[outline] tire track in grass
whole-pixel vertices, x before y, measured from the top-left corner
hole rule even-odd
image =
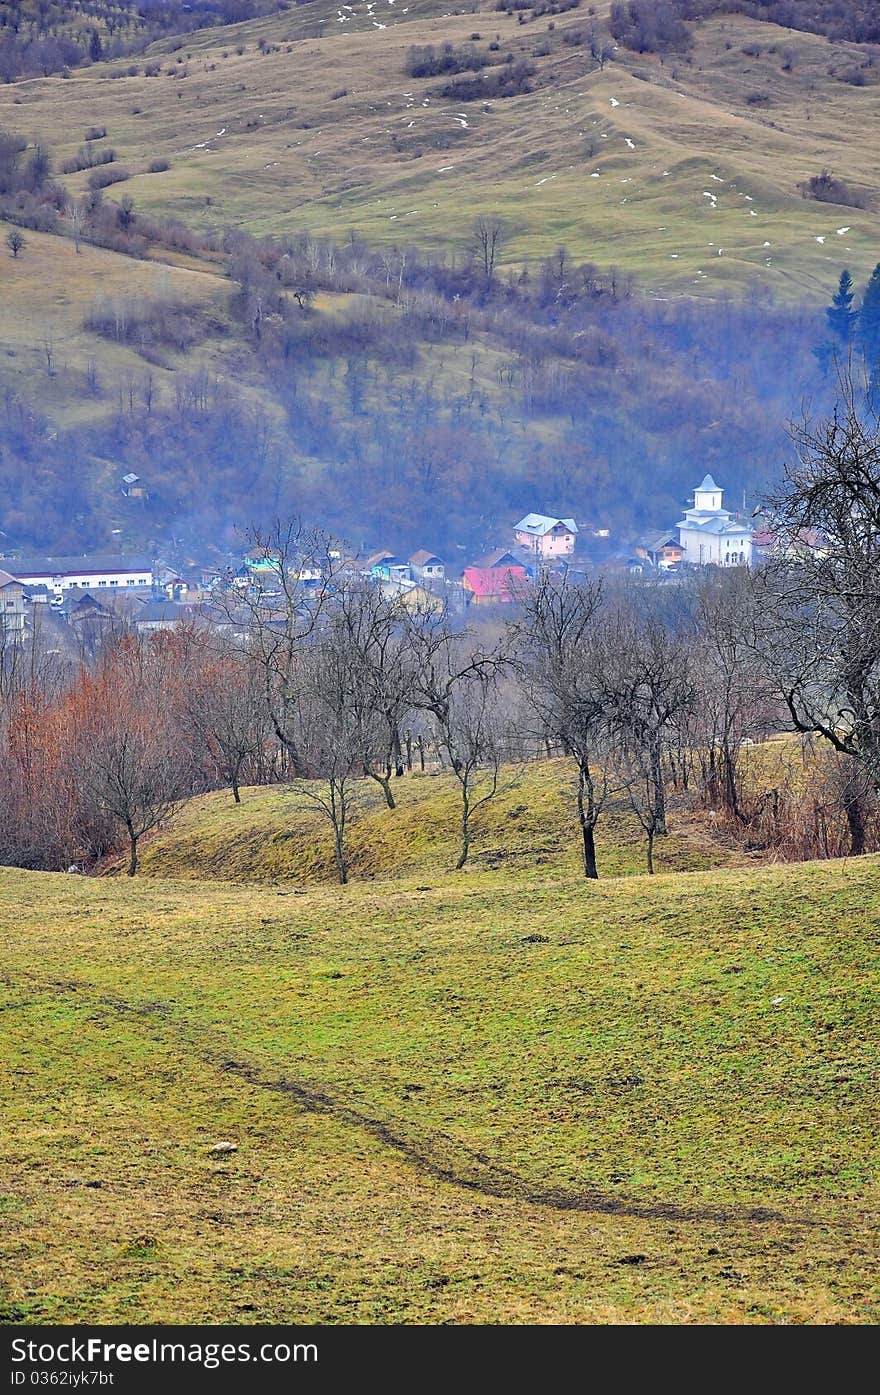
[[[336,1097],[324,1087],[311,1082],[270,1075],[253,1061],[235,1057],[208,1044],[209,1029],[177,1019],[173,1003],[156,1000],[135,1003],[116,995],[94,992],[91,983],[73,980],[44,981],[23,970],[19,980],[46,993],[74,993],[85,1008],[102,1008],[143,1021],[161,1021],[170,1035],[199,1061],[256,1089],[286,1096],[308,1113],[329,1116],[370,1135],[435,1180],[489,1197],[545,1207],[560,1212],[577,1212],[689,1223],[752,1224],[777,1224],[794,1227],[850,1228],[845,1221],[830,1221],[805,1215],[790,1216],[762,1206],[686,1206],[673,1202],[642,1202],[626,1196],[612,1196],[597,1190],[575,1191],[532,1181],[449,1136],[433,1130],[418,1138],[414,1129],[401,1130],[395,1122],[373,1116]],[[36,1006],[34,998],[8,1007]],[[15,988],[15,979],[3,979],[8,988]]]

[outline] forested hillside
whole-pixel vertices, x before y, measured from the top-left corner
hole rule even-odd
[[[709,469],[747,512],[780,465],[788,418],[827,405],[838,358],[853,344],[870,371],[871,339],[848,321],[841,334],[824,317],[843,268],[852,269],[856,313],[880,251],[874,203],[878,186],[876,52],[851,29],[809,34],[827,9],[790,6],[787,31],[746,5],[680,9],[688,39],[678,56],[636,39],[643,7],[556,5],[441,16],[433,0],[340,8],[314,3],[152,44],[131,63],[104,62],[0,88],[0,210],[3,226],[0,344],[0,475],[4,548],[59,551],[107,545],[234,543],[238,524],[298,509],[359,545],[434,546],[462,556],[507,536],[512,518],[534,507],[576,516],[587,528],[611,528],[616,546],[675,522],[694,483]],[[148,498],[124,500],[119,483],[129,470],[141,476]]]

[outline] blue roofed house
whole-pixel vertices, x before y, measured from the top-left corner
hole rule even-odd
[[[751,562],[752,532],[750,525],[736,521],[730,511],[722,507],[723,491],[708,473],[694,493],[694,506],[686,510],[684,518],[677,525],[685,562],[694,565],[716,565],[720,566],[747,565]]]
[[[529,513],[517,523],[514,530],[515,540],[518,545],[528,548],[535,556],[549,559],[569,556],[574,550],[578,529],[574,519],[570,518],[563,519]]]

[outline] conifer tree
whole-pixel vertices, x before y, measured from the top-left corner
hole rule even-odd
[[[838,288],[832,299],[831,305],[826,309],[826,317],[830,330],[843,346],[848,346],[851,341],[854,326],[858,316],[858,311],[853,310],[854,288],[850,271],[846,269],[841,272]]]
[[[863,296],[859,319],[859,342],[869,374],[874,378],[880,368],[880,263],[878,263],[868,282]]]

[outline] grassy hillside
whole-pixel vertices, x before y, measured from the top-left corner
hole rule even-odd
[[[336,879],[330,824],[299,794],[286,787],[255,787],[242,791],[242,803],[236,806],[226,790],[190,800],[170,827],[144,845],[143,871],[161,877],[213,877],[244,881],[288,880],[304,885]],[[472,870],[479,873],[536,870],[537,876],[575,873],[580,861],[572,767],[565,761],[545,761],[506,771],[500,795],[473,816]],[[383,878],[421,874],[441,876],[455,866],[459,848],[460,794],[452,775],[415,776],[394,783],[396,810],[388,811],[377,785],[366,781],[358,783],[359,803],[349,836],[353,877]],[[658,843],[658,870],[673,871],[703,870],[744,861],[742,856],[713,837],[707,820],[690,812],[672,810],[669,837]],[[609,876],[630,875],[644,869],[644,838],[635,818],[619,801],[614,801],[596,831],[600,871]]]
[[[880,865],[869,857],[852,863],[621,879],[588,887],[565,870],[509,872],[505,879],[408,880],[303,893],[219,883],[98,880],[7,871],[0,876],[3,1185],[0,1284],[6,1321],[485,1321],[870,1322],[877,1273],[871,984]]]
[[[601,71],[584,39],[592,19],[585,7],[535,19],[488,8],[445,15],[436,0],[363,0],[349,8],[315,0],[267,18],[166,40],[132,62],[100,64],[0,87],[0,122],[52,152],[56,177],[76,196],[96,171],[56,174],[85,145],[93,152],[112,147],[117,159],[96,172],[130,172],[103,196],[109,231],[119,233],[117,200],[133,198],[134,244],[149,212],[213,232],[198,257],[167,248],[197,245],[184,237],[151,244],[151,261],[28,230],[23,254],[14,260],[0,242],[0,480],[4,547],[55,551],[155,545],[163,552],[200,555],[207,544],[238,545],[236,525],[298,510],[358,545],[408,550],[427,545],[461,561],[508,537],[511,522],[530,507],[577,515],[589,527],[610,527],[616,548],[675,517],[694,480],[710,470],[748,511],[779,467],[786,421],[807,401],[823,411],[829,388],[811,352],[825,331],[821,305],[851,267],[859,292],[879,255],[877,212],[803,200],[797,185],[827,166],[858,191],[880,194],[876,128],[880,85],[863,48],[728,15],[692,27],[696,39],[686,57],[638,55],[619,47]],[[324,289],[306,316],[286,292],[272,305],[280,282],[268,273],[265,331],[256,332],[235,281],[237,241],[225,234],[328,232],[345,244],[351,265],[336,277],[325,263],[316,284]],[[448,41],[492,59],[530,62],[532,90],[510,99],[453,102],[437,95],[445,78],[407,76],[411,46]],[[487,306],[478,274],[459,295],[453,263],[461,267],[475,213],[501,214],[504,269],[528,272],[518,292],[497,287]],[[636,296],[571,289],[572,267],[542,265],[562,241],[574,257],[636,273]],[[149,499],[133,506],[121,498],[117,480],[130,469],[143,478]],[[139,333],[113,333],[114,316],[144,311]],[[179,346],[156,322],[166,314],[192,331]],[[360,272],[367,246],[405,251]],[[418,265],[417,249],[443,260],[428,273]],[[395,277],[413,279],[395,304]],[[526,321],[512,297],[531,298]]]
[[[135,303],[140,299],[177,301],[222,318],[229,283],[214,267],[191,260],[178,265],[140,260],[82,243],[78,255],[71,239],[27,230],[25,248],[16,260],[4,255],[2,304],[0,308],[0,374],[5,388],[35,397],[55,422],[75,427],[105,414],[120,388],[133,378],[142,379],[149,366],[135,348],[89,331],[84,322],[96,306]],[[219,374],[230,371],[226,358],[232,347],[217,336],[186,356],[186,367],[192,371],[203,364]],[[170,390],[174,373],[184,362],[183,355],[166,354],[166,364],[150,363],[157,391]],[[90,362],[95,366],[95,389],[90,389],[85,373]],[[0,219],[0,245],[10,227]],[[51,351],[51,364],[47,358],[47,343]]]
[[[465,243],[474,213],[492,210],[512,224],[504,259],[513,263],[547,255],[562,241],[575,256],[632,270],[657,292],[713,295],[757,285],[781,296],[820,298],[843,259],[861,276],[877,262],[876,215],[802,200],[796,185],[828,165],[859,188],[880,189],[876,132],[880,109],[880,84],[853,85],[847,78],[865,62],[865,48],[730,15],[696,26],[694,47],[685,59],[617,51],[601,73],[585,45],[565,42],[589,22],[581,9],[524,23],[484,2],[473,13],[446,15],[436,0],[362,0],[349,7],[316,0],[280,15],[159,43],[134,65],[100,64],[61,78],[36,79],[0,90],[0,121],[71,155],[98,113],[129,179],[124,188],[140,207],[178,215],[201,228],[240,225],[259,233],[358,230],[374,242]],[[408,47],[448,40],[534,63],[533,91],[513,98],[461,104],[438,97],[439,78],[410,78],[405,70]],[[156,156],[171,161],[164,173],[145,172]],[[85,174],[66,180],[75,192],[85,187]]]

